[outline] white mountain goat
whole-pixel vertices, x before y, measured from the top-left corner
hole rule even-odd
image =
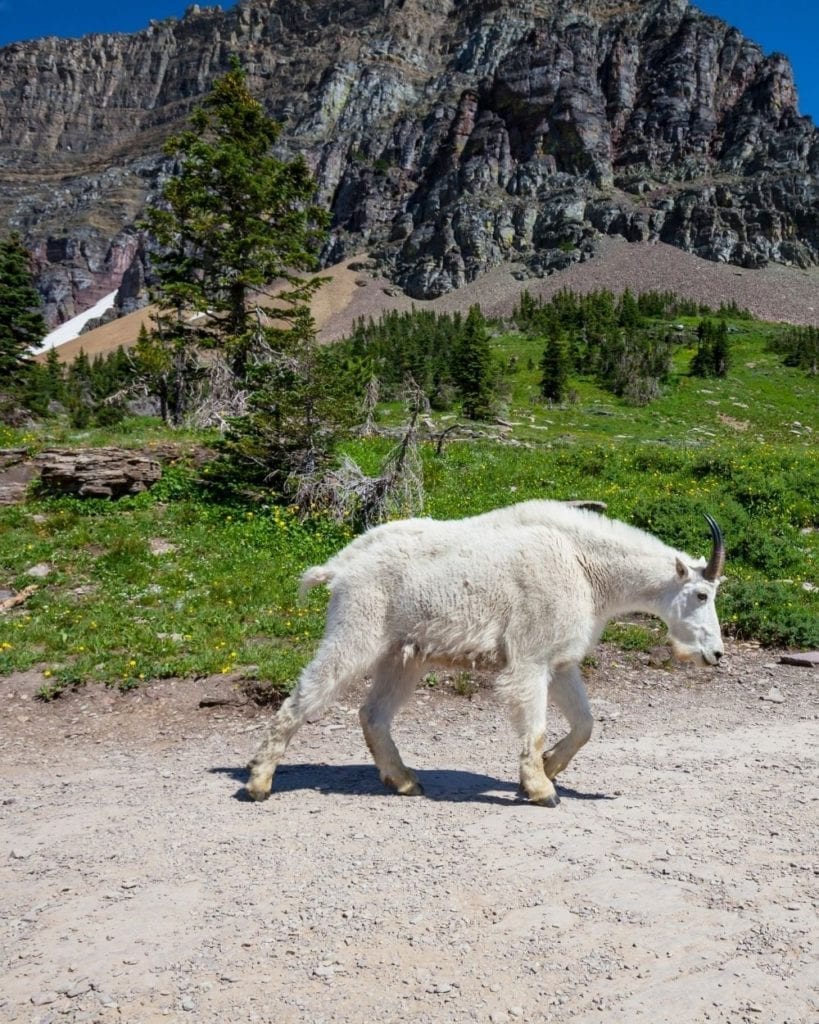
[[[460,521],[413,519],[382,525],[357,538],[324,565],[305,571],[302,590],[325,583],[331,591],[325,634],[316,655],[277,714],[270,733],[251,762],[247,791],[255,800],[268,797],[276,769],[294,732],[308,719],[320,714],[351,681],[369,676],[373,682],[359,713],[364,735],[384,783],[406,796],[423,793],[415,773],[404,764],[389,731],[392,721],[430,664],[494,670],[498,694],[508,707],[522,742],[519,780],[532,802],[555,807],[558,798],[552,782],[591,735],[592,717],[579,666],[611,617],[634,611],[653,613],[665,621],[676,657],[715,666],[724,652],[714,601],[725,560],[723,537],[712,517],[707,517],[713,539],[710,560],[694,560],[645,532],[592,511],[558,502],[534,500]],[[571,731],[553,747],[544,752],[548,697],[567,718]]]

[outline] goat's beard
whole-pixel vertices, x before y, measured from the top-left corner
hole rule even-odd
[[[702,667],[712,667],[717,662],[708,660],[699,648],[677,641],[672,638],[670,642],[671,651],[676,661],[683,663],[692,663]]]

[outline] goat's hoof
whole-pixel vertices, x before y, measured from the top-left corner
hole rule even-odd
[[[246,792],[253,801],[260,802],[266,800],[270,794],[270,789],[264,790],[260,788],[255,788],[247,784],[246,788]]]
[[[382,781],[387,787],[395,790],[398,795],[407,796],[420,796],[424,795],[424,789],[418,780],[414,778],[408,779],[400,783],[395,782],[391,777],[382,777]]]
[[[543,806],[551,808],[555,808],[560,804],[560,799],[556,792],[555,793],[539,797],[531,797],[529,801],[538,806]]]
[[[416,781],[408,784],[404,787],[399,788],[397,791],[401,796],[423,796],[425,793],[423,786],[418,782]]]
[[[269,797],[272,787],[272,776],[270,779],[260,778],[254,778],[252,775],[245,787],[245,791],[251,799],[258,802],[265,800]]]

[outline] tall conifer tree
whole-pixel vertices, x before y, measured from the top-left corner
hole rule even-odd
[[[550,332],[540,363],[542,374],[540,382],[540,392],[543,398],[560,403],[565,396],[569,370],[569,357],[559,328],[555,325]]]
[[[491,349],[485,321],[477,304],[470,308],[464,324],[460,344],[456,353],[454,373],[459,393],[462,399],[463,414],[470,419],[484,419],[490,415],[494,390],[494,376]]]
[[[41,341],[47,332],[47,327],[41,312],[41,301],[33,283],[30,255],[16,233],[0,242],[0,381],[11,386],[22,385],[30,362],[29,351]]]
[[[328,221],[325,212],[312,204],[315,186],[305,161],[299,157],[285,163],[270,153],[281,131],[248,90],[245,73],[235,57],[230,71],[214,82],[212,91],[192,115],[189,129],[169,140],[165,151],[179,162],[176,172],[163,189],[162,202],[147,213],[147,227],[161,248],[156,260],[158,280],[153,297],[160,307],[157,332],[170,350],[189,343],[222,349],[236,374],[242,379],[254,354],[287,345],[294,332],[303,332],[305,324],[302,311],[321,281],[298,273],[315,269],[315,253]],[[273,281],[284,282],[276,297],[278,329],[260,330],[259,299]],[[173,354],[171,362],[184,362]]]

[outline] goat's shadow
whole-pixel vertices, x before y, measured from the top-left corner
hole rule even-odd
[[[325,794],[338,794],[394,798],[395,794],[383,785],[374,766],[369,764],[335,765],[311,763],[279,765],[275,776],[273,794],[303,791],[313,791]],[[520,804],[532,806],[522,794],[517,784],[477,773],[452,769],[417,770],[426,799],[455,803],[471,802],[501,805]],[[242,785],[233,795],[236,800],[250,801],[244,787],[249,775],[246,768],[224,766],[208,769],[213,774],[226,775]],[[614,796],[597,792],[584,792],[559,784],[556,786],[559,797],[575,800],[614,800]]]

